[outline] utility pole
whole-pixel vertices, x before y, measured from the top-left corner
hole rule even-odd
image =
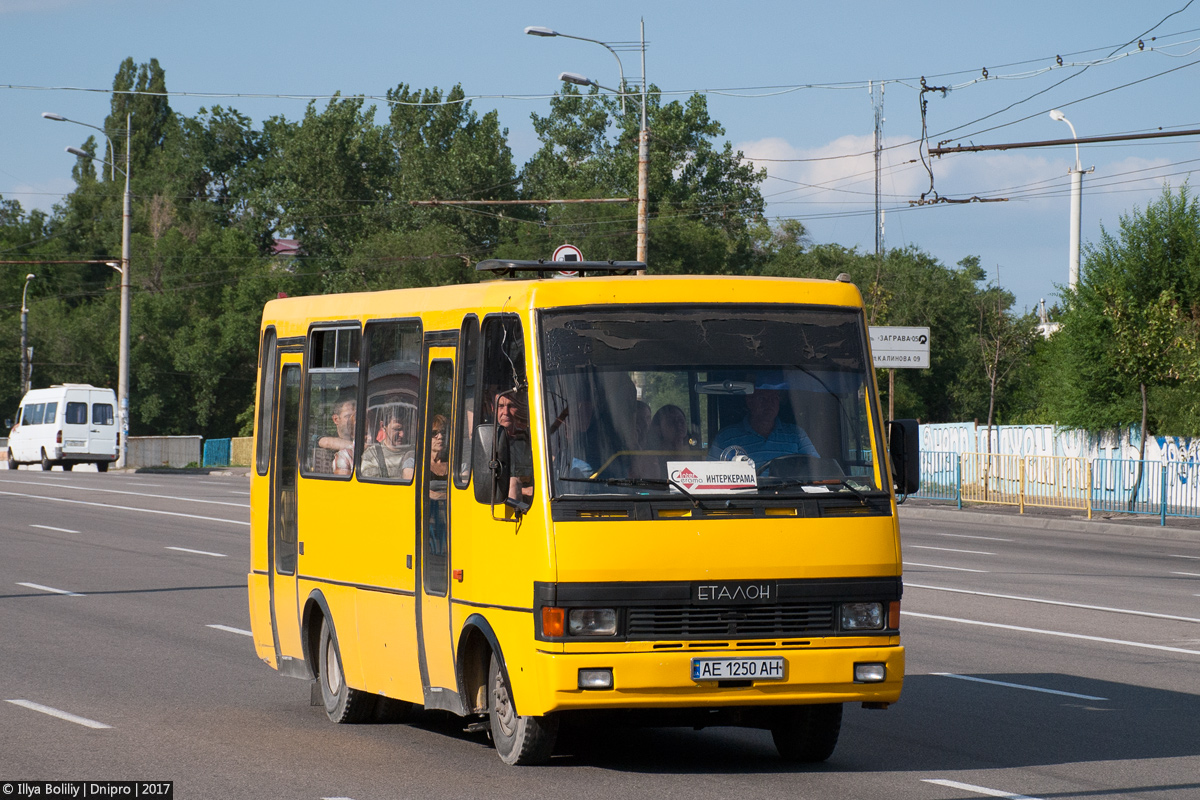
[[[641,54],[642,76],[641,115],[639,137],[638,178],[638,207],[636,260],[647,264],[647,219],[648,197],[648,150],[649,132],[647,126],[647,86],[645,54],[644,18],[641,19]]]

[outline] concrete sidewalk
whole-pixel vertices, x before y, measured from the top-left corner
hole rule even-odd
[[[1067,511],[1054,509],[1026,507],[1024,515],[1015,507],[977,504],[957,509],[954,505],[910,498],[898,508],[901,520],[923,520],[960,524],[965,527],[976,523],[1009,525],[1029,529],[1074,533],[1094,533],[1175,540],[1200,541],[1200,519],[1168,517],[1166,526],[1161,526],[1159,517],[1154,515],[1112,514],[1094,515],[1092,520],[1087,520],[1086,515],[1074,510]]]

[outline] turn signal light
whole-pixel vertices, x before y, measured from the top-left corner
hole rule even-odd
[[[895,601],[890,601],[888,605],[888,627],[893,630],[898,630],[900,622],[900,616],[901,602],[897,600]]]
[[[565,635],[565,610],[561,608],[545,606],[542,610],[542,630],[544,636],[551,637],[561,637]]]

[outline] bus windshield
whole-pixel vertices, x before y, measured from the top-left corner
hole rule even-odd
[[[874,406],[864,324],[860,310],[809,306],[654,305],[617,310],[610,306],[547,310],[540,317],[546,427],[553,498],[602,494],[648,499],[717,494],[736,496],[850,495],[860,497],[889,488],[881,477],[880,438],[873,433]]]

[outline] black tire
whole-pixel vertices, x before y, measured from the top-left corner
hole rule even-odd
[[[40,465],[41,464],[42,471],[51,471],[53,464],[48,458],[43,448]]]
[[[816,763],[826,761],[832,754],[839,738],[843,707],[840,703],[830,704],[794,706],[778,709],[778,715],[771,729],[773,739],[780,756],[785,760],[796,763]]]
[[[336,723],[359,723],[371,717],[378,696],[364,691],[349,688],[346,684],[336,637],[328,620],[322,619],[318,655],[318,680],[326,713],[330,720]]]
[[[109,462],[97,462],[96,465],[98,472],[103,473],[108,472]]]
[[[492,741],[502,761],[509,765],[535,765],[547,763],[552,756],[559,728],[559,720],[554,714],[541,717],[516,715],[509,686],[497,655],[493,652],[489,666],[487,691],[488,697],[488,711]]]
[[[64,472],[68,472],[72,471],[73,467],[73,463],[69,462],[65,462],[61,465]]]
[[[19,468],[19,463],[15,459],[13,455],[11,450],[7,450],[7,468],[10,470],[15,470]]]

